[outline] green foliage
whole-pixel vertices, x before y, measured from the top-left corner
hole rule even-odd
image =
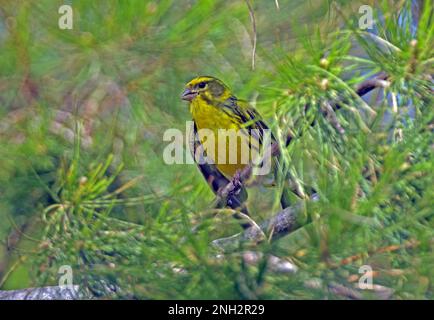
[[[360,265],[372,266],[376,290],[358,291],[362,298],[381,299],[380,288],[390,288],[397,299],[432,299],[434,278],[433,143],[433,22],[431,1],[409,1],[398,4],[383,0],[374,4],[375,30],[368,33],[357,28],[359,4],[339,1],[287,1],[254,3],[257,33],[256,69],[251,71],[252,29],[245,1],[74,1],[74,30],[60,30],[57,25],[59,1],[18,2],[6,0],[0,9],[0,158],[0,240],[0,289],[58,284],[60,265],[71,265],[75,283],[92,296],[117,298],[172,299],[304,299],[343,298],[334,288],[340,285],[356,289]],[[212,209],[213,194],[194,165],[165,165],[162,158],[164,130],[171,128],[185,129],[185,121],[190,119],[187,107],[178,98],[185,82],[198,74],[209,74],[223,79],[240,98],[251,98],[282,144],[283,177],[289,175],[303,194],[316,193],[319,200],[305,206],[311,223],[276,241],[251,246],[243,243],[238,250],[223,255],[211,242],[240,231],[238,223],[227,210]],[[354,87],[382,70],[389,75],[380,87],[361,98]],[[275,272],[269,256],[276,256],[297,266],[297,273]],[[248,264],[244,256],[247,249],[261,254],[257,264]],[[289,131],[295,137],[287,148],[283,145]],[[263,216],[272,218],[277,209],[270,208]],[[291,201],[301,200],[291,193]]]

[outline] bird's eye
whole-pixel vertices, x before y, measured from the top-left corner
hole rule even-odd
[[[200,82],[198,85],[198,87],[202,89],[206,87],[206,83],[204,82]]]

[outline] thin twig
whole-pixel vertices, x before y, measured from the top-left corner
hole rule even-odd
[[[277,9],[280,10],[280,8],[278,0],[275,0],[275,4]]]
[[[9,278],[12,273],[16,271],[16,270],[20,265],[26,261],[27,257],[28,256],[22,256],[18,258],[18,259],[9,269],[3,276],[0,280],[0,289]]]
[[[251,21],[252,25],[253,34],[252,47],[252,70],[256,69],[255,68],[255,60],[256,52],[257,38],[256,21],[254,13],[254,11],[249,0],[245,0],[246,3],[248,8]]]
[[[321,108],[326,118],[338,132],[342,135],[346,132],[345,131],[343,127],[340,124],[336,114],[329,102],[324,101],[321,105]]]

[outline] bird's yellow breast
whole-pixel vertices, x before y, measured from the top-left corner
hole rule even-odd
[[[232,118],[218,107],[211,104],[199,97],[198,97],[190,103],[190,111],[197,128],[200,142],[205,146],[208,139],[207,132],[200,129],[207,129],[214,134],[214,148],[206,148],[206,156],[216,164],[218,170],[222,172],[226,177],[231,178],[235,174],[237,170],[242,170],[246,164],[246,156],[242,158],[242,153],[248,151],[249,140],[248,135],[241,135],[243,138],[237,138],[235,143],[229,139],[224,138],[219,144],[219,129],[234,129],[237,133],[241,128]],[[236,154],[236,161],[230,162],[230,154]],[[222,157],[227,161],[221,161]]]

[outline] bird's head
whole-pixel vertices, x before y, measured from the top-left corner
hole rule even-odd
[[[184,100],[191,102],[199,98],[209,102],[216,101],[224,101],[231,96],[231,91],[223,82],[216,78],[208,76],[200,76],[195,78],[186,84],[185,89],[181,97]]]

